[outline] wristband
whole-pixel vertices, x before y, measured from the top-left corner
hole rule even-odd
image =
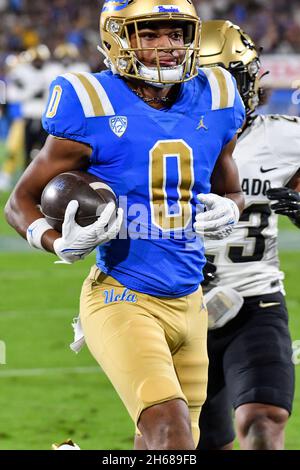
[[[53,230],[53,227],[47,222],[45,218],[41,218],[36,220],[28,227],[26,235],[27,240],[30,246],[37,249],[45,250],[43,246],[42,245],[41,240],[44,233],[49,230]]]

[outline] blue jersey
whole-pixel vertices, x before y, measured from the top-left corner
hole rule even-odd
[[[245,115],[244,108],[233,78],[227,71],[217,67],[199,70],[198,77],[182,84],[177,101],[171,108],[160,110],[150,107],[131,90],[122,78],[107,71],[97,74],[68,74],[58,77],[52,85],[48,106],[43,119],[44,128],[49,134],[85,143],[93,149],[88,171],[97,176],[111,187],[119,199],[119,204],[125,208],[125,222],[118,239],[97,248],[97,264],[100,270],[108,274],[130,289],[161,297],[180,297],[196,291],[203,278],[202,271],[205,261],[203,242],[192,230],[198,203],[197,194],[210,192],[210,181],[212,172],[222,149],[234,136],[243,123]]]

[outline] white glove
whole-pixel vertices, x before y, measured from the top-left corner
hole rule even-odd
[[[117,219],[107,228],[108,223],[115,209],[114,203],[110,202],[96,222],[85,227],[78,225],[75,220],[75,216],[79,206],[78,200],[71,200],[66,209],[64,220],[62,227],[62,237],[55,240],[53,247],[56,254],[62,261],[56,263],[71,264],[76,261],[84,259],[90,253],[99,245],[106,243],[115,238],[120,230],[123,218],[123,210],[119,207]]]
[[[211,194],[199,194],[197,197],[201,203],[205,204],[207,211],[196,215],[196,221],[194,224],[194,230],[200,235],[207,238],[216,240],[226,238],[232,233],[234,225],[239,221],[240,213],[237,205],[233,200],[210,193]]]
[[[70,345],[71,350],[77,354],[78,354],[84,345],[85,344],[85,340],[84,333],[82,328],[81,321],[79,316],[78,316],[73,319],[72,326],[74,333],[74,340]]]

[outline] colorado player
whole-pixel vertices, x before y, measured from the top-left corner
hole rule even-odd
[[[243,298],[244,304],[235,318],[228,316],[228,322],[223,326],[210,330],[208,336],[209,368],[208,397],[201,414],[200,423],[202,432],[199,447],[212,449],[231,448],[234,435],[232,424],[232,408],[234,408],[238,439],[242,449],[281,449],[284,445],[284,428],[292,408],[294,389],[294,371],[292,361],[292,353],[283,283],[284,274],[280,271],[277,244],[277,216],[274,211],[290,216],[293,222],[300,225],[300,152],[300,121],[298,117],[254,115],[254,111],[259,102],[259,76],[260,63],[257,50],[251,39],[236,26],[228,21],[209,21],[203,24],[201,63],[205,66],[218,64],[231,72],[235,77],[246,106],[247,121],[234,152],[234,157],[239,170],[242,188],[245,194],[246,208],[238,224],[227,239],[217,244],[209,240],[206,245],[206,255],[217,267],[215,280],[209,286],[219,286],[208,294],[212,307],[219,300],[228,288],[232,288]],[[227,320],[215,317],[216,324],[211,326],[223,325]],[[272,205],[269,199],[279,199],[278,204]],[[220,303],[214,313],[220,316]]]
[[[49,63],[51,55],[47,45],[41,44],[37,46],[29,49],[20,55],[20,59],[19,63],[11,72],[8,77],[8,100],[11,105],[19,105],[25,125],[24,146],[25,144],[25,157],[24,168],[26,168],[44,144],[47,136],[41,124],[41,118],[47,99],[47,93],[49,85],[56,75],[52,73],[52,69]]]
[[[230,74],[219,68],[197,72],[200,40],[200,20],[189,0],[112,1],[104,2],[100,26],[103,48],[110,71],[99,74],[70,73],[58,78],[52,85],[48,107],[43,119],[44,126],[50,136],[43,150],[21,179],[6,208],[7,219],[32,246],[54,252],[65,262],[71,263],[87,255],[97,244],[97,266],[93,267],[82,288],[80,316],[88,347],[115,387],[142,435],[136,439],[136,448],[163,449],[194,449],[199,439],[198,419],[201,407],[205,399],[208,367],[206,346],[207,317],[201,293],[202,270],[205,260],[202,241],[192,229],[218,239],[228,235],[238,220],[243,201],[238,175],[232,156],[236,133],[244,121],[244,106]],[[106,244],[107,234],[104,229],[113,209],[109,208],[94,225],[82,228],[74,222],[77,205],[73,200],[67,208],[62,235],[50,229],[37,207],[42,190],[50,179],[59,173],[73,169],[83,169],[97,175],[113,189],[122,204],[126,197],[128,209],[121,237]],[[120,228],[121,214],[108,235],[113,239]],[[208,208],[207,212],[195,215],[199,200]],[[127,229],[131,237],[123,236]],[[137,225],[140,232],[132,233]]]

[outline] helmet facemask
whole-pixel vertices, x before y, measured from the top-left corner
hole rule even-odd
[[[241,62],[234,62],[230,63],[228,69],[233,76],[236,80],[238,89],[243,100],[246,108],[247,117],[252,114],[259,104],[260,100],[260,96],[259,79],[260,81],[259,73],[261,66],[259,58],[257,57],[249,63],[245,65]]]
[[[181,83],[189,80],[196,76],[200,49],[200,20],[196,17],[179,14],[169,13],[164,15],[160,14],[156,15],[136,17],[132,19],[121,20],[118,18],[110,17],[105,24],[106,33],[102,36],[104,52],[109,61],[110,68],[116,73],[127,78],[142,80],[151,85],[160,87],[171,86],[177,83]],[[154,30],[164,27],[169,27],[173,28],[177,26],[183,30],[183,45],[175,46],[171,43],[169,47],[143,47],[140,35],[141,30],[147,28]],[[167,51],[181,57],[179,63],[175,66],[163,66],[160,57],[161,51]],[[143,54],[153,51],[155,58],[153,66],[146,66],[142,61]]]

